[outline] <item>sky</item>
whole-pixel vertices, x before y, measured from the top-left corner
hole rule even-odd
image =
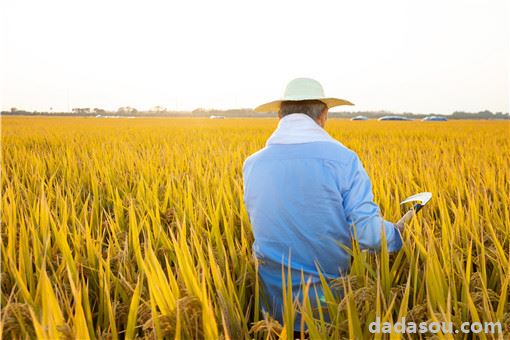
[[[509,112],[510,26],[510,6],[506,0],[442,0],[270,1],[217,0],[213,1],[103,1],[3,0],[0,18],[1,38],[0,104],[2,109],[11,109],[66,111],[74,107],[95,107],[111,110],[127,105],[144,111],[158,105],[171,110],[192,110],[196,108],[249,108],[281,97],[287,83],[295,77],[311,77],[321,82],[327,95],[349,100],[356,104],[333,109],[339,111],[387,110],[398,113],[405,112],[447,114],[457,111],[477,112],[483,110]]]

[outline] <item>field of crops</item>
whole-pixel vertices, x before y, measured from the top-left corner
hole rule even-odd
[[[403,198],[420,191],[432,191],[435,197],[404,232],[405,246],[398,254],[369,254],[355,250],[351,275],[337,281],[347,291],[340,302],[326,294],[331,323],[311,319],[308,306],[287,300],[288,322],[281,325],[260,313],[261,294],[256,265],[251,256],[252,234],[242,198],[242,163],[247,156],[261,148],[277,124],[277,119],[123,119],[2,117],[1,239],[1,337],[7,338],[185,338],[230,339],[291,337],[293,313],[302,309],[311,338],[371,338],[367,325],[378,316],[384,321],[396,321],[402,316],[415,321],[451,321],[458,326],[463,321],[501,321],[507,339],[510,335],[510,124],[506,122],[473,121],[427,122],[357,122],[329,119],[325,130],[359,155],[372,179],[375,198],[386,219],[396,221],[405,210],[398,204]]]

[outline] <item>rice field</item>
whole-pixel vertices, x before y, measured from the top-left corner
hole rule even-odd
[[[285,322],[281,325],[260,311],[263,297],[257,275],[257,264],[251,256],[252,235],[249,220],[242,199],[242,163],[247,156],[261,148],[276,126],[278,119],[122,119],[2,117],[1,238],[1,312],[0,337],[7,339],[56,338],[132,339],[136,338],[215,339],[291,339],[295,313],[300,310],[312,339],[372,338],[367,325],[379,316],[382,321],[451,321],[458,327],[462,321],[501,322],[504,333],[491,337],[510,338],[510,123],[493,121],[395,122],[328,120],[325,130],[359,155],[372,180],[375,198],[387,220],[397,221],[405,210],[398,202],[411,194],[430,190],[435,197],[406,228],[404,248],[397,254],[360,252],[354,243],[351,274],[335,282],[346,291],[341,301],[325,294],[331,322],[313,318],[308,301],[293,301],[286,293]],[[445,337],[471,338],[460,334]]]

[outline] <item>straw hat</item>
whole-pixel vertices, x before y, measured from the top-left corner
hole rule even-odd
[[[321,101],[327,105],[328,109],[335,106],[346,105],[354,105],[354,104],[346,100],[330,97],[325,97],[323,87],[318,81],[310,78],[296,78],[289,82],[286,87],[283,98],[260,105],[254,109],[257,112],[279,112],[281,102],[286,101],[318,100]]]

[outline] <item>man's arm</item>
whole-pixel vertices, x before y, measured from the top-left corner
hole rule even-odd
[[[401,236],[395,224],[385,220],[381,217],[378,205],[374,203],[371,181],[358,156],[355,154],[354,159],[348,179],[348,189],[342,194],[343,198],[343,203],[348,223],[356,229],[356,236],[361,249],[366,249],[379,250],[381,246],[382,233],[382,229],[384,229],[389,252],[399,251],[402,246],[402,241]]]

